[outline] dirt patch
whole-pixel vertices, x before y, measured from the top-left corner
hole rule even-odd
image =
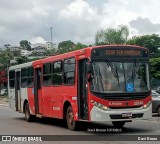
[[[9,100],[7,96],[0,96],[0,104],[8,104]]]

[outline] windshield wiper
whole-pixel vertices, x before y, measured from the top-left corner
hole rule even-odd
[[[139,70],[140,65],[139,67],[139,62],[140,61],[136,60],[133,67],[132,72],[132,78],[134,79],[136,76],[136,71]]]
[[[118,83],[119,87],[120,86],[119,79],[119,77],[117,69],[117,65],[114,67],[112,63],[108,61],[106,61],[107,65],[111,67],[111,69],[113,76],[117,79]]]

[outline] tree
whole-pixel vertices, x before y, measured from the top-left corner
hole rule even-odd
[[[56,49],[54,48],[50,50],[46,50],[44,53],[45,56],[51,56],[56,55]]]
[[[140,36],[136,36],[127,41],[127,44],[129,44],[141,46],[148,48],[151,54],[151,57],[156,57],[160,56],[160,53],[158,49],[160,46],[160,36],[155,34],[151,34],[153,35],[146,35]]]
[[[33,51],[31,55],[32,56],[38,56],[38,53],[35,51]]]
[[[68,52],[75,50],[76,45],[70,40],[68,40],[66,41],[60,42],[58,46],[57,53],[60,54]]]
[[[12,52],[15,58],[16,57],[17,57],[21,55],[21,50],[16,50]]]
[[[16,58],[17,64],[20,64],[28,62],[28,58],[25,56],[21,56]]]
[[[150,70],[151,84],[152,88],[154,88],[155,86],[155,88],[160,85],[160,57],[156,58],[151,58],[150,61]]]
[[[156,58],[151,58],[150,61],[150,73],[152,78],[155,78],[160,80],[160,57]]]
[[[30,50],[31,50],[31,43],[26,40],[21,40],[20,42],[20,46],[25,49]]]
[[[88,47],[88,46],[83,44],[79,42],[78,42],[75,47],[75,50],[77,50]]]
[[[4,47],[6,48],[8,48],[12,45],[8,44],[5,44]]]
[[[98,31],[97,32],[95,38],[95,43],[96,45],[109,44],[124,44],[128,41],[127,40],[129,33],[128,27],[124,25],[120,25],[117,29],[113,28],[102,29]]]
[[[10,66],[10,60],[13,59],[14,55],[13,57],[13,53],[11,53],[9,49],[7,49],[1,53],[0,56],[0,70],[3,70]]]

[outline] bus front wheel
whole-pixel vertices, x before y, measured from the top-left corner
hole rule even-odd
[[[27,122],[30,122],[34,120],[34,116],[30,114],[29,104],[27,102],[25,105],[25,118]]]
[[[112,123],[114,127],[121,128],[125,125],[125,121],[113,121]]]
[[[77,129],[77,124],[75,120],[74,119],[74,115],[73,110],[71,106],[70,105],[67,109],[66,115],[66,119],[67,125],[69,129],[74,131],[75,130]]]

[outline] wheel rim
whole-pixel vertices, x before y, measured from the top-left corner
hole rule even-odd
[[[67,119],[68,127],[72,129],[74,126],[74,119],[73,112],[71,111],[69,111],[67,117]]]

